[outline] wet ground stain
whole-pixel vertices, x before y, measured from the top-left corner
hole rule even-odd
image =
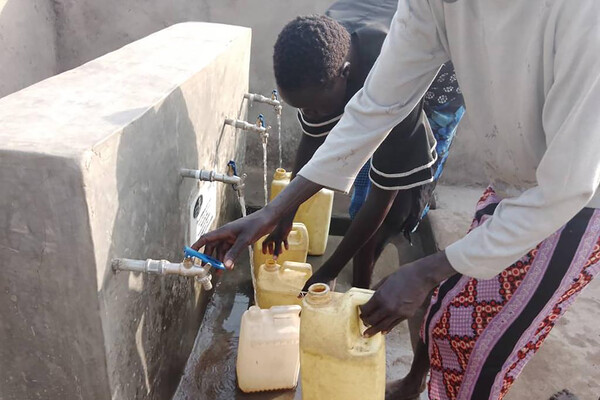
[[[253,291],[248,264],[248,254],[236,263],[237,267],[234,271],[227,271],[215,286],[215,290],[209,303],[194,348],[186,366],[181,382],[173,400],[301,400],[301,387],[293,391],[281,391],[246,394],[238,390],[235,369],[240,326],[242,314],[250,307],[253,296]],[[387,336],[387,371],[389,380],[401,378],[408,370],[412,357],[407,327],[403,323]],[[322,257],[312,257],[308,260],[316,270],[331,254],[341,239],[333,236],[330,240],[327,253]],[[337,291],[344,291],[350,288],[351,268],[346,268],[338,280]],[[382,256],[381,264],[398,265],[396,252],[391,245]],[[379,268],[376,274],[382,276],[388,274],[384,268]]]

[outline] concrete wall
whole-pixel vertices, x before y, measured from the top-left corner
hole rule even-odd
[[[241,98],[248,89],[250,29],[210,24],[193,23],[176,25],[87,64],[0,99],[0,188],[0,279],[2,283],[0,317],[0,391],[2,399],[168,399],[173,394],[194,341],[206,296],[190,278],[148,276],[125,272],[114,274],[109,266],[112,257],[182,259],[182,247],[188,243],[188,200],[195,191],[214,187],[217,205],[214,226],[229,218],[233,199],[231,187],[180,179],[178,172],[181,167],[225,170],[226,161],[243,155],[244,137],[222,123],[226,116],[246,117]]]
[[[0,51],[0,61],[16,73],[20,72],[27,79],[15,78],[14,74],[0,74],[0,97],[60,71],[71,69],[138,39],[176,23],[188,21],[200,21],[224,23],[249,27],[253,29],[253,35],[250,89],[268,95],[275,86],[272,71],[272,49],[276,36],[284,25],[295,16],[303,14],[322,13],[333,0],[306,0],[302,1],[286,0],[176,0],[171,1],[145,0],[35,0],[34,6],[48,11],[48,32],[43,31],[44,24],[39,25],[37,16],[18,11],[31,6],[29,1],[7,0],[13,12],[1,16],[0,23],[0,50],[2,50],[2,21],[6,19],[6,29],[15,40],[7,48],[13,47],[13,52],[21,52],[33,45],[34,54],[46,52],[52,55],[53,68],[49,68],[44,57],[28,63],[32,58],[21,61],[6,53],[6,61]],[[292,162],[299,134],[294,112],[288,107],[284,112],[283,123],[284,149],[286,165]],[[248,141],[250,162],[256,165],[262,164],[261,145],[256,137]],[[276,135],[272,135],[269,147],[269,155],[272,162],[278,158]],[[269,108],[256,107],[256,112],[252,111],[252,115],[263,112],[271,125],[275,126],[275,119]],[[56,36],[56,45],[45,43]],[[37,73],[36,69],[43,69],[44,73]],[[55,65],[54,52],[59,66]]]
[[[445,168],[441,178],[442,183],[449,185],[465,185],[478,187],[485,186],[490,183],[485,171],[485,161],[484,154],[478,147],[476,137],[479,133],[474,130],[469,118],[468,108],[460,123],[456,136],[451,148]]]
[[[175,0],[166,2],[159,0],[106,0],[101,2],[94,0],[56,0],[58,47],[58,53],[61,70],[67,70],[155,31],[182,21],[203,21],[224,23],[250,27],[253,31],[252,55],[250,71],[250,90],[268,95],[275,87],[272,69],[272,50],[277,34],[288,21],[299,15],[323,12],[334,0],[251,0]],[[295,117],[295,112],[288,107],[284,110],[283,125],[285,164],[291,165],[299,138],[299,131]],[[262,150],[260,140],[255,137],[248,139],[248,162],[254,165],[262,165]],[[269,146],[270,165],[273,169],[278,156],[277,134],[272,134]],[[253,119],[260,111],[264,113],[271,125],[275,126],[275,119],[269,107],[257,107],[250,113]]]
[[[21,89],[57,73],[58,69],[56,54],[55,19],[54,11],[50,0],[0,0],[0,67],[0,97]]]

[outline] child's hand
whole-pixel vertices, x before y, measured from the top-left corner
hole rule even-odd
[[[262,245],[262,250],[263,254],[272,254],[274,259],[277,259],[277,257],[282,251],[282,245],[287,250],[289,249],[288,236],[293,226],[293,214],[291,218],[283,218],[277,225],[273,232],[267,236]]]

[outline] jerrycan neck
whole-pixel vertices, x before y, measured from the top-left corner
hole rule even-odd
[[[310,286],[306,297],[306,301],[311,305],[316,306],[323,306],[328,305],[331,301],[332,296],[331,293],[330,288],[327,284],[321,283],[317,283]]]
[[[273,176],[275,180],[279,180],[286,179],[287,177],[286,170],[282,168],[277,168]]]
[[[276,261],[272,259],[267,259],[265,262],[264,269],[265,271],[270,272],[275,272],[279,271],[280,267],[280,265],[276,263]]]

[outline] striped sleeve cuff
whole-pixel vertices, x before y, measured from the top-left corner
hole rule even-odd
[[[323,169],[316,166],[313,163],[309,162],[297,174],[313,182],[321,185],[329,189],[345,193],[349,193],[352,187],[355,178],[351,176],[341,176],[339,172]]]
[[[300,111],[298,111],[297,116],[302,130],[305,135],[312,137],[323,137],[327,136],[332,129],[336,125],[343,115],[343,113],[326,121],[318,123],[311,123],[306,121],[306,120]]]
[[[373,184],[383,190],[408,190],[432,182],[434,178],[434,169],[432,168],[439,158],[436,149],[437,143],[424,112],[421,112],[420,121],[414,128],[409,136],[404,129],[395,128],[375,152],[371,160],[370,180]]]

